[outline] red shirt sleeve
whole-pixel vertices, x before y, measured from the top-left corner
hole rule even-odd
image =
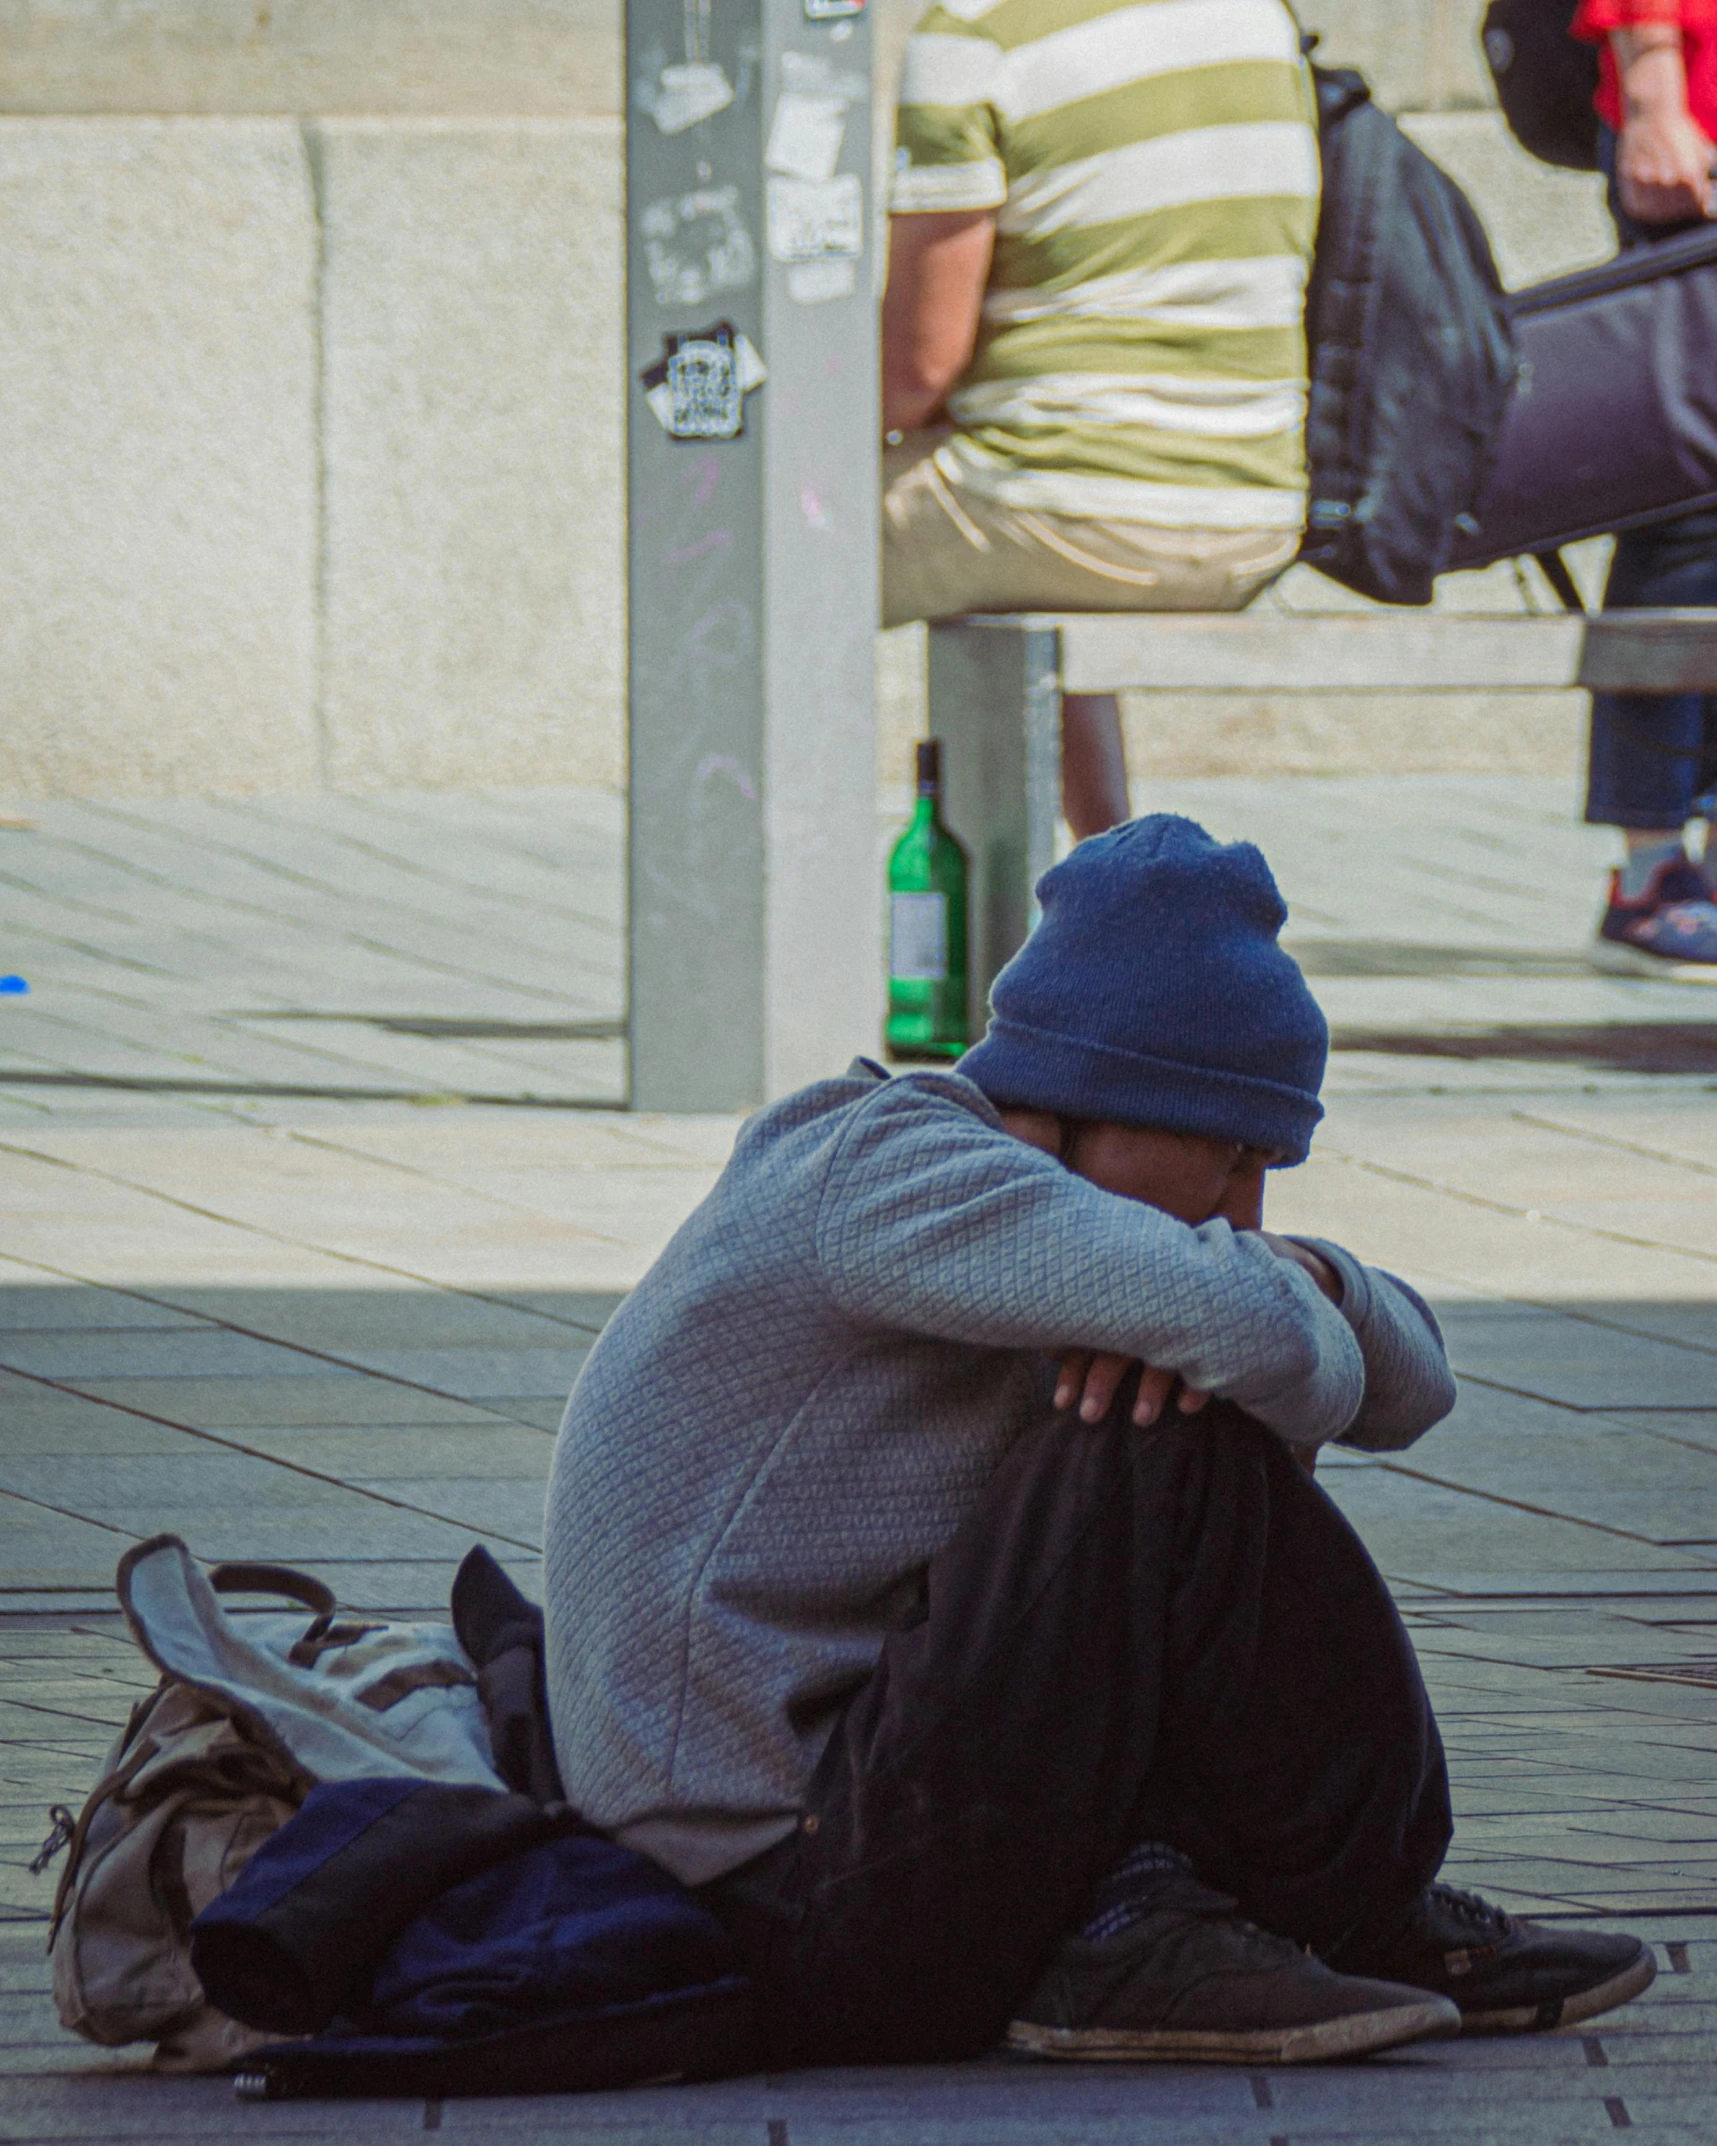
[[[1600,46],[1600,83],[1594,102],[1598,115],[1612,130],[1619,131],[1622,121],[1619,81],[1608,38],[1611,31],[1647,23],[1674,23],[1682,29],[1690,115],[1709,137],[1717,140],[1717,0],[1581,0],[1569,29],[1574,37]]]
[[[1570,27],[1573,37],[1596,43],[1614,29],[1649,23],[1674,23],[1686,29],[1717,27],[1717,0],[1581,0]]]

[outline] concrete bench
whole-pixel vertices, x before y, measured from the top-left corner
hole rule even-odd
[[[1281,613],[1017,615],[978,616],[932,625],[929,634],[929,729],[944,741],[946,817],[971,854],[972,970],[975,1008],[980,1010],[994,973],[1023,941],[1032,921],[1032,887],[1053,860],[1060,803],[1059,699],[1061,694],[1147,690],[1292,692],[1440,690],[1533,691],[1574,688],[1659,693],[1717,690],[1717,610],[1658,610],[1595,615],[1477,616],[1430,612],[1320,616]]]

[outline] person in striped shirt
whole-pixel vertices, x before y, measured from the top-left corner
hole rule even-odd
[[[1320,170],[1314,99],[1294,20],[1283,0],[938,0],[909,43],[900,95],[883,331],[884,419],[883,579],[885,623],[1006,609],[1228,609],[1242,606],[1294,559],[1304,516],[1305,292],[1318,214]],[[1112,696],[1067,696],[1063,721],[1066,812],[1077,837],[1129,817],[1118,709]]]

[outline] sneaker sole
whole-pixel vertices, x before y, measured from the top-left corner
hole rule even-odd
[[[1642,1947],[1641,1955],[1627,1967],[1604,1982],[1562,2000],[1551,2000],[1544,2004],[1480,2012],[1463,2012],[1461,2032],[1467,2035],[1501,2034],[1543,2031],[1574,2025],[1624,2004],[1639,1995],[1655,1981],[1658,1963],[1649,1947]]]
[[[1588,965],[1601,972],[1630,977],[1643,977],[1672,982],[1717,984],[1717,963],[1679,961],[1671,957],[1655,955],[1620,941],[1596,938],[1588,949]]]
[[[1056,2028],[1016,2020],[1007,2031],[1008,2046],[1037,2056],[1079,2061],[1146,2062],[1188,2062],[1285,2065],[1360,2056],[1418,2040],[1451,2037],[1461,2032],[1461,2015],[1449,2000],[1428,1996],[1424,2002],[1285,2028],[1218,2031],[1178,2029]]]

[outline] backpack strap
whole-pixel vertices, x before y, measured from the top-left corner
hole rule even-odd
[[[92,1788],[77,1819],[66,1825],[69,1814],[59,1805],[49,1812],[55,1824],[31,1871],[43,1873],[63,1846],[70,1850],[57,1886],[48,1928],[46,1949],[51,1952],[75,1885],[91,1825],[105,1803],[120,1795],[160,1748],[153,1738],[139,1733],[170,1687],[164,1681],[149,1698],[134,1707],[120,1746],[118,1761]]]
[[[210,1568],[206,1576],[217,1594],[264,1593],[282,1595],[310,1610],[316,1617],[329,1618],[338,1606],[333,1592],[324,1582],[299,1570],[269,1563],[237,1561],[223,1563]]]
[[[1550,547],[1533,551],[1531,555],[1539,566],[1565,611],[1585,616],[1585,605],[1559,547]]]

